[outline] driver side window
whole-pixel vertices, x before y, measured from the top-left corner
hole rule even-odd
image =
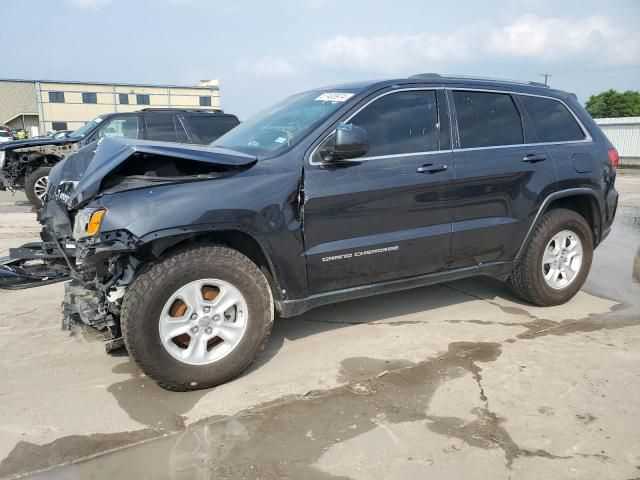
[[[99,131],[98,135],[100,139],[112,137],[136,139],[138,138],[138,116],[128,116],[126,117],[119,117],[106,122]]]
[[[387,94],[375,100],[352,118],[349,123],[365,128],[368,133],[369,149],[366,157],[383,156],[434,151],[439,149],[439,130],[436,94],[433,90],[413,90]]]

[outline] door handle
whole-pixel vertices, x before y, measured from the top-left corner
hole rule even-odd
[[[522,161],[525,162],[534,163],[546,160],[546,156],[544,155],[530,154],[522,158]]]
[[[416,169],[418,173],[434,173],[447,170],[447,165],[445,164],[426,164]]]

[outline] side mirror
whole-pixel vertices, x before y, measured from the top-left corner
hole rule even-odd
[[[360,157],[368,152],[368,134],[365,128],[352,124],[341,124],[336,130],[333,140],[321,154],[323,160],[329,162]]]

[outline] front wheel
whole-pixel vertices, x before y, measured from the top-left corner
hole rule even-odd
[[[47,167],[42,167],[35,170],[28,175],[25,180],[25,193],[30,203],[37,207],[42,207],[43,203],[43,198],[47,191],[48,185],[48,178],[51,168]]]
[[[566,209],[556,209],[546,212],[536,227],[532,237],[517,266],[512,273],[509,280],[512,291],[522,299],[538,306],[548,306],[561,304],[567,302],[580,290],[589,272],[593,254],[593,243],[591,229],[583,217],[574,211]]]
[[[126,290],[121,315],[121,326],[124,341],[129,353],[142,371],[164,388],[177,391],[193,390],[212,387],[234,378],[251,365],[256,357],[265,347],[274,318],[273,300],[267,280],[255,264],[237,251],[221,246],[198,246],[179,250],[139,275]]]

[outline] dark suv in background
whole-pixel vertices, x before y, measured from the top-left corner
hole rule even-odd
[[[73,278],[66,290],[63,325],[84,324],[105,331],[111,347],[121,341],[142,370],[166,389],[185,390],[209,387],[231,379],[247,368],[264,348],[276,313],[286,318],[320,305],[477,275],[508,281],[517,296],[540,307],[565,303],[579,291],[589,271],[594,250],[609,233],[619,198],[614,186],[618,156],[610,142],[572,94],[535,84],[433,75],[342,85],[297,94],[239,125],[207,148],[109,138],[100,144],[84,175],[75,182],[63,183],[40,214],[44,243],[13,250],[0,269],[0,286],[22,288]]]
[[[41,206],[43,196],[47,190],[48,176],[52,167],[78,149],[99,140],[112,137],[198,144],[209,144],[240,123],[237,117],[217,110],[197,110],[148,108],[136,112],[101,115],[69,134],[60,133],[53,136],[10,142],[0,145],[0,189],[23,189],[32,205]]]

